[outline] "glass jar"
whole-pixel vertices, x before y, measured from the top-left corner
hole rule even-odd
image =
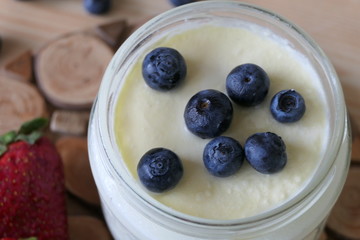
[[[296,26],[278,15],[257,7],[237,2],[217,1],[205,1],[177,7],[154,18],[140,28],[130,36],[115,54],[106,71],[96,100],[93,106],[89,127],[88,141],[91,166],[101,199],[103,211],[108,225],[115,239],[123,240],[132,239],[150,240],[241,239],[274,239],[278,240],[317,239],[323,228],[326,218],[340,193],[346,177],[349,165],[350,151],[350,134],[346,108],[340,83],[330,62],[316,43]],[[275,34],[288,41],[293,48],[308,58],[322,80],[328,102],[330,117],[329,122],[331,130],[326,152],[317,171],[308,185],[293,198],[280,206],[252,217],[232,220],[213,220],[194,217],[169,209],[153,199],[141,188],[131,175],[122,161],[114,135],[114,111],[118,92],[126,72],[145,47],[159,36],[190,22],[199,23],[209,21],[245,21],[264,26]]]

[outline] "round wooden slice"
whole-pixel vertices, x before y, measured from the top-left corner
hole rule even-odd
[[[32,85],[28,83],[22,82],[0,75],[0,114],[1,118],[0,123],[0,135],[11,130],[15,130],[19,128],[24,122],[31,120],[37,117],[44,117],[46,112],[45,102],[44,99],[37,89]]]
[[[2,46],[2,37],[0,35],[0,52],[1,54]]]
[[[320,239],[318,240],[328,240],[328,237],[326,232],[324,231],[323,231],[320,236]]]
[[[360,183],[359,179],[360,173],[360,167],[354,166],[350,168],[349,174],[347,179],[343,190],[328,219],[327,226],[334,232],[340,235],[350,239],[360,239]]]
[[[69,216],[68,218],[69,230],[69,239],[72,240],[112,240],[111,235],[109,231],[103,221],[94,217],[88,216]]]
[[[63,163],[64,167],[65,181],[65,185],[68,191],[87,202],[95,205],[99,205],[100,201],[97,189],[92,174],[89,161],[88,154],[87,142],[86,138],[76,137],[72,137],[68,136],[59,138],[56,142],[56,146],[61,156]]]
[[[353,140],[352,144],[351,161],[355,163],[356,161],[356,163],[360,163],[360,136],[356,136]]]
[[[79,109],[90,108],[98,90],[104,72],[113,55],[113,51],[105,42],[90,34],[77,33],[68,35],[51,42],[38,52],[35,59],[35,71],[37,78],[38,85],[44,93],[48,100],[56,106],[73,109]]]

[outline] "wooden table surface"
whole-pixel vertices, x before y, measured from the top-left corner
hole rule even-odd
[[[0,0],[0,35],[4,40],[3,52],[0,56],[0,66],[18,53],[26,49],[36,50],[48,41],[66,33],[79,30],[116,19],[126,19],[131,23],[160,13],[172,7],[167,0],[113,0],[113,8],[108,14],[101,16],[90,15],[83,9],[82,0],[32,0],[28,1]],[[247,2],[272,10],[287,18],[308,32],[320,45],[333,63],[342,82],[349,110],[356,126],[360,126],[360,102],[358,98],[360,91],[360,17],[360,0],[321,0],[317,1],[307,0],[297,1],[275,0],[270,1],[248,0]]]
[[[70,32],[78,31],[117,19],[125,19],[130,23],[134,23],[160,13],[173,7],[165,0],[113,0],[113,7],[109,13],[99,16],[89,14],[83,9],[82,0],[30,0],[26,1],[6,0],[0,0],[0,36],[3,40],[3,46],[0,55],[0,71],[6,62],[25,50],[31,50],[35,52],[50,40]],[[353,126],[360,129],[360,14],[360,0],[320,0],[316,1],[310,0],[295,1],[279,0],[264,1],[256,0],[248,0],[248,2],[276,12],[298,25],[311,35],[320,45],[333,63],[337,71],[343,87],[348,108],[353,120]],[[354,144],[353,158],[360,159],[360,152]]]

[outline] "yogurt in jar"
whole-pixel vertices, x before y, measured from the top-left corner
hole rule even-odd
[[[187,75],[184,82],[176,89],[165,92],[159,92],[147,86],[142,76],[142,62],[145,55],[141,55],[128,72],[118,96],[115,116],[114,129],[122,158],[134,178],[138,179],[136,171],[138,161],[147,150],[157,147],[165,147],[176,153],[182,161],[184,168],[184,177],[174,189],[160,194],[150,194],[157,200],[175,210],[198,217],[216,219],[232,219],[248,217],[270,209],[294,196],[307,182],[316,169],[324,151],[329,130],[327,106],[319,78],[305,57],[294,51],[284,40],[272,35],[265,29],[253,26],[234,27],[212,24],[206,24],[199,26],[190,26],[160,39],[148,48],[149,51],[157,47],[172,47],[182,54],[187,64]],[[254,63],[262,67],[270,77],[270,89],[265,101],[254,107],[242,107],[233,103],[234,115],[230,128],[223,134],[238,140],[243,146],[247,138],[254,133],[270,131],[282,137],[287,147],[288,163],[281,172],[269,175],[258,173],[245,161],[240,171],[234,175],[226,178],[218,178],[209,174],[203,165],[202,156],[205,145],[210,139],[201,139],[187,130],[183,117],[185,106],[193,94],[205,89],[216,89],[225,93],[225,78],[234,67],[246,63]],[[294,89],[303,95],[307,107],[306,112],[302,119],[294,123],[278,123],[272,116],[269,109],[271,97],[282,89]]]
[[[217,1],[206,1],[176,8],[155,18],[136,31],[120,48],[109,65],[103,79],[97,99],[94,104],[89,126],[89,153],[92,170],[101,197],[104,215],[115,239],[181,240],[226,239],[277,239],[312,240],[317,238],[325,220],[340,192],[346,176],[349,159],[349,140],[346,110],[340,84],[330,63],[315,43],[295,27],[277,15],[258,8],[237,2]],[[204,89],[217,89],[225,94],[225,78],[233,68],[244,63],[254,63],[262,67],[270,77],[270,87],[268,95],[260,105],[248,108],[233,104],[234,114],[231,126],[223,135],[235,138],[243,145],[249,136],[257,132],[273,132],[281,136],[287,147],[288,163],[281,172],[269,175],[258,173],[246,161],[236,174],[226,178],[217,178],[208,173],[202,162],[202,151],[210,139],[202,139],[189,132],[185,125],[183,115],[185,106],[191,96]],[[169,191],[159,194],[155,194],[146,190],[139,181],[136,170],[138,162],[143,154],[153,147],[163,147],[173,150],[180,158],[184,166],[184,175],[177,186]],[[187,64],[188,72],[184,82],[175,89],[168,92],[158,92],[147,86],[141,75],[141,63],[146,54],[157,47],[172,47],[181,53]],[[283,89],[294,89],[304,97],[307,108],[304,116],[297,122],[289,124],[278,123],[271,115],[269,105],[274,94]]]

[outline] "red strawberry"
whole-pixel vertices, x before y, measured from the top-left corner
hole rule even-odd
[[[68,240],[63,167],[60,156],[52,142],[48,139],[41,136],[39,129],[48,122],[46,119],[38,118],[23,125],[18,132],[12,131],[0,137],[0,237],[16,238],[29,238],[36,235],[37,240]]]
[[[1,238],[0,240],[38,240],[38,239],[34,237],[29,237],[31,238]]]

